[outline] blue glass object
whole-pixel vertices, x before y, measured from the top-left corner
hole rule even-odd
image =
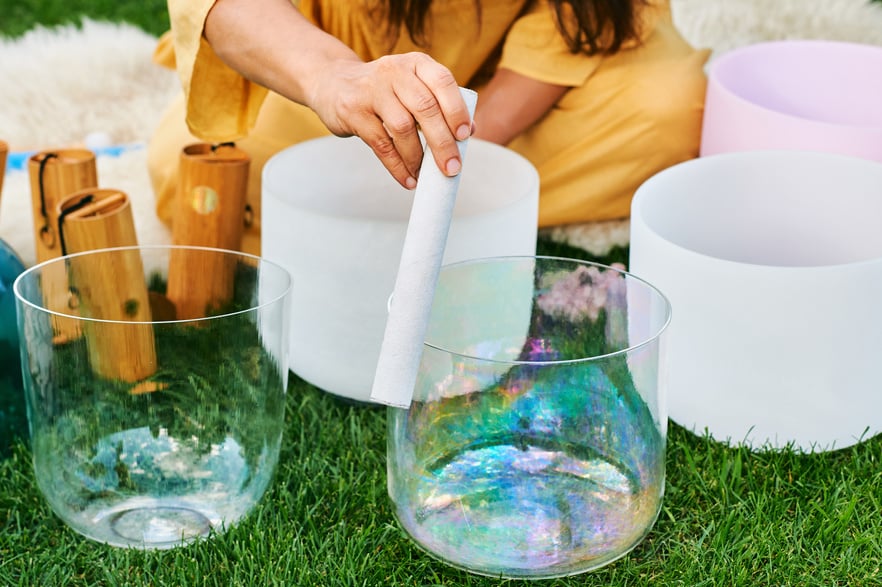
[[[0,459],[10,454],[12,444],[17,437],[27,438],[27,421],[23,388],[19,343],[17,331],[15,301],[12,285],[17,276],[25,270],[23,262],[9,244],[0,239]]]

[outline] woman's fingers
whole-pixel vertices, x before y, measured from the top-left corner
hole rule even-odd
[[[458,174],[461,168],[461,164],[458,147],[455,141],[467,139],[471,133],[471,121],[467,107],[463,99],[458,85],[452,74],[445,68],[436,62],[421,54],[416,54],[426,58],[417,60],[415,71],[416,76],[430,92],[429,96],[420,96],[422,106],[414,115],[434,156],[436,163],[441,171],[450,176]]]
[[[328,73],[325,98],[314,100],[313,107],[331,131],[340,136],[357,135],[368,144],[394,178],[405,187],[413,189],[423,156],[423,148],[420,136],[421,130],[438,166],[446,175],[456,175],[461,169],[457,140],[468,138],[472,129],[469,113],[455,79],[448,69],[421,53],[409,53],[401,55],[387,56],[368,63],[348,63],[340,70]]]
[[[409,54],[383,57],[373,62],[377,69],[377,79],[390,81],[392,96],[382,91],[378,92],[377,110],[405,165],[415,177],[422,161],[422,146],[419,139],[418,129],[422,132],[439,168],[447,175],[456,175],[461,168],[456,132],[461,134],[463,139],[468,137],[471,131],[470,118],[456,81],[449,70],[421,52]]]
[[[415,180],[418,175],[423,155],[423,146],[419,135],[416,121],[414,117],[397,95],[393,95],[377,106],[378,115],[386,132],[394,145],[395,150],[403,165],[409,173],[411,178]],[[415,187],[415,182],[408,187]]]
[[[419,161],[415,166],[407,163],[402,153],[408,151],[402,145],[404,137],[397,142],[388,131],[380,117],[376,116],[372,123],[361,125],[359,130],[355,133],[370,147],[376,156],[395,180],[407,189],[412,189],[416,187],[416,179],[419,168]],[[421,157],[422,148],[417,135],[416,144],[417,157]],[[413,151],[414,147],[409,147]]]

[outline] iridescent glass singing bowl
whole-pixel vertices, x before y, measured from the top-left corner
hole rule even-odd
[[[671,314],[666,299],[651,285],[619,269],[574,260],[543,257],[509,257],[468,261],[442,267],[411,408],[388,408],[388,487],[398,521],[420,548],[451,565],[484,575],[531,578],[571,575],[602,566],[629,552],[650,531],[660,508],[664,484],[666,423],[661,365],[662,335]]]

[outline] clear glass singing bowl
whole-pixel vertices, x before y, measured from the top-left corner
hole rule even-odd
[[[156,246],[96,250],[45,261],[20,275],[14,285],[35,474],[39,488],[54,511],[67,525],[88,538],[115,546],[154,549],[173,548],[228,529],[252,510],[267,489],[277,463],[282,435],[287,377],[287,322],[290,275],[281,267],[239,252],[193,247]]]
[[[661,360],[663,336],[670,319],[670,304],[656,288],[623,270],[576,260],[546,257],[505,257],[463,262],[441,268],[411,408],[388,408],[388,489],[397,520],[418,546],[443,562],[477,574],[510,578],[549,578],[576,574],[601,567],[627,554],[648,534],[660,511],[665,477],[666,418]]]

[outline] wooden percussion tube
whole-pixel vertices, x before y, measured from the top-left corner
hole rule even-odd
[[[61,149],[41,152],[30,157],[28,164],[31,192],[37,263],[61,256],[61,248],[56,234],[58,204],[69,195],[80,190],[97,187],[97,170],[94,152],[84,149]]]
[[[73,256],[70,260],[71,281],[79,304],[79,314],[85,318],[112,321],[108,322],[84,320],[83,325],[91,366],[96,373],[105,378],[135,382],[153,374],[156,369],[156,353],[149,299],[141,256],[137,248],[94,256]],[[74,193],[61,201],[58,207],[58,232],[60,245],[65,255],[112,247],[136,246],[137,242],[131,206],[125,193],[111,189],[93,189]]]
[[[180,170],[172,232],[174,244],[207,247],[240,251],[246,220],[246,198],[250,159],[246,152],[232,144],[213,145],[198,143],[183,148],[180,159]],[[183,250],[174,250],[170,256],[167,296],[176,305],[178,319],[200,318],[231,299],[235,269],[234,259],[215,255],[194,254]]]

